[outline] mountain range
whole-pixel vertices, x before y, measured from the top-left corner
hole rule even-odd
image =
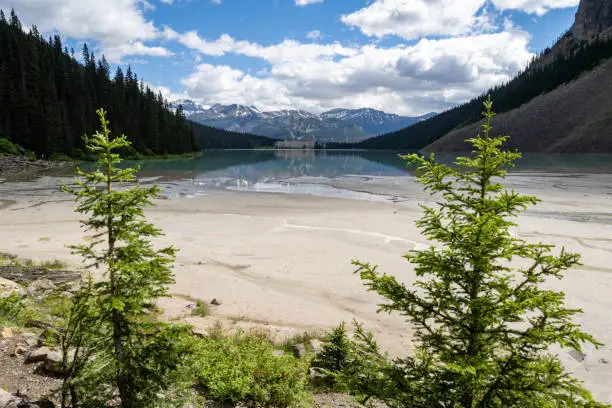
[[[401,116],[369,108],[355,109],[334,109],[320,114],[316,114],[301,110],[261,111],[255,107],[236,104],[227,105],[215,104],[208,108],[194,100],[184,99],[171,102],[171,108],[176,109],[181,106],[186,117],[196,122],[209,126],[236,132],[241,132],[281,139],[291,140],[308,139],[314,138],[318,142],[329,142],[352,143],[359,142],[371,137],[401,129],[436,115],[432,113],[416,117]]]

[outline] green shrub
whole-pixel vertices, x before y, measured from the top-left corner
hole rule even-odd
[[[19,150],[17,146],[7,139],[5,138],[0,137],[0,155],[15,155],[19,153]]]
[[[72,158],[62,153],[54,153],[50,155],[49,160],[51,161],[68,162],[72,162],[73,160]]]
[[[288,354],[277,356],[273,354],[275,350],[274,345],[263,335],[239,333],[230,337],[214,334],[199,341],[196,347],[196,373],[201,392],[208,398],[220,401],[245,404],[249,406],[276,407],[300,406],[305,404],[308,395],[305,389],[307,382],[307,361],[298,359]]]
[[[26,321],[33,317],[33,311],[25,298],[17,294],[11,294],[5,297],[0,297],[0,326],[24,326]]]

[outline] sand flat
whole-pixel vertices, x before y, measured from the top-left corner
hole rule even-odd
[[[187,297],[208,300],[215,298],[222,300],[222,306],[212,308],[212,316],[205,318],[186,317],[187,321],[205,328],[219,321],[227,328],[239,327],[265,329],[278,338],[306,330],[324,330],[343,321],[359,320],[376,333],[382,345],[393,354],[405,354],[410,350],[410,331],[400,317],[376,314],[377,296],[364,290],[350,262],[356,258],[380,265],[380,270],[393,274],[409,284],[415,279],[413,269],[401,256],[409,250],[428,245],[413,225],[421,210],[414,203],[432,200],[409,178],[373,179],[345,178],[329,181],[335,187],[389,195],[389,200],[373,201],[286,194],[223,191],[193,198],[172,196],[148,211],[149,218],[166,233],[159,244],[171,244],[180,249],[175,268],[176,284],[171,290],[176,296],[162,302],[168,318],[187,316]],[[521,217],[514,233],[526,239],[556,244],[582,254],[583,265],[569,272],[564,280],[548,283],[566,292],[569,305],[585,310],[578,320],[606,346],[598,350],[587,349],[584,361],[577,361],[565,351],[557,350],[563,360],[603,400],[612,402],[612,189],[612,175],[581,176],[520,174],[509,178],[509,185],[521,191],[536,194],[545,201]],[[59,258],[78,266],[79,261],[65,245],[85,242],[90,234],[81,232],[70,197],[56,191],[56,180],[41,180],[24,186],[0,184],[0,199],[6,203],[0,210],[0,250],[39,260]]]

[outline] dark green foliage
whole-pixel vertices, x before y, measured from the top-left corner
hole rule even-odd
[[[18,147],[7,139],[5,138],[0,137],[0,155],[16,155],[20,152],[19,151]]]
[[[349,358],[351,343],[346,331],[344,322],[337,327],[328,332],[325,337],[325,344],[321,351],[317,354],[311,364],[311,367],[322,369],[327,376],[326,381],[328,385],[333,386],[334,382],[334,374],[341,372],[346,365]]]
[[[499,85],[467,103],[461,105],[446,111],[434,117],[404,129],[364,141],[356,146],[360,148],[373,149],[388,149],[417,150],[422,148],[442,137],[452,130],[461,126],[476,122],[481,119],[481,110],[482,104],[489,94],[496,102],[496,109],[500,112],[505,112],[518,107],[536,97],[553,90],[597,66],[601,61],[612,57],[612,39],[605,41],[599,39],[579,46],[568,55],[561,55],[548,64],[541,65],[536,58],[527,68],[506,84]]]
[[[566,307],[563,293],[541,287],[545,281],[562,278],[565,271],[578,264],[579,256],[564,250],[554,253],[551,245],[529,243],[512,235],[510,230],[518,213],[538,202],[537,198],[506,190],[500,182],[521,154],[501,149],[507,137],[490,137],[492,113],[490,99],[485,104],[483,135],[467,141],[475,147],[471,157],[458,157],[455,168],[438,164],[433,157],[405,156],[410,163],[417,166],[418,181],[425,185],[425,189],[440,197],[434,206],[421,206],[426,213],[417,223],[424,236],[436,244],[427,249],[411,251],[405,258],[413,265],[419,278],[411,289],[392,276],[379,273],[375,265],[355,261],[359,273],[369,290],[377,292],[386,300],[378,309],[384,312],[396,312],[406,317],[415,331],[415,349],[410,357],[397,359],[390,365],[378,360],[379,374],[366,382],[349,382],[355,392],[379,398],[392,407],[557,407],[600,407],[581,384],[565,370],[556,356],[549,353],[549,346],[556,345],[580,350],[583,343],[599,344],[571,320],[582,311]],[[370,355],[377,356],[372,346]]]
[[[159,323],[148,318],[148,309],[154,300],[167,294],[167,285],[174,283],[171,267],[176,249],[171,247],[155,248],[151,240],[161,235],[161,231],[145,220],[144,211],[160,193],[158,186],[142,187],[136,184],[126,189],[126,184],[135,182],[137,168],[119,169],[120,156],[115,152],[130,146],[125,136],[111,138],[104,110],[98,112],[103,131],[85,139],[87,149],[98,158],[98,168],[89,172],[77,171],[76,188],[62,188],[75,195],[78,203],[76,211],[87,216],[81,223],[85,229],[96,234],[92,243],[72,247],[86,260],[86,266],[100,268],[104,274],[103,279],[94,281],[90,278],[75,297],[74,304],[69,314],[62,346],[64,353],[64,364],[70,366],[64,389],[69,391],[72,406],[96,406],[114,400],[123,408],[141,408],[175,404],[180,405],[180,400],[163,398],[176,384],[177,372],[189,355],[188,351],[190,342],[186,328]],[[76,350],[73,363],[70,350]]]
[[[307,362],[303,359],[298,359],[287,353],[281,356],[274,356],[274,345],[263,335],[239,333],[230,337],[219,334],[212,334],[197,342],[194,367],[200,390],[208,398],[223,402],[240,403],[248,406],[269,407],[303,406],[307,401],[306,385],[307,381]]]
[[[180,154],[206,148],[246,148],[274,144],[271,139],[229,132],[200,125],[187,120],[180,112],[173,113],[162,96],[144,85],[130,69],[124,75],[120,68],[111,79],[110,67],[103,56],[98,60],[85,44],[82,51],[83,63],[79,63],[62,45],[60,37],[56,35],[48,39],[42,38],[35,27],[28,33],[24,33],[17,16],[12,11],[10,21],[0,20],[0,135],[17,144],[45,158],[58,153],[81,159],[85,150],[81,135],[91,133],[97,126],[97,120],[94,110],[101,107],[108,111],[116,132],[129,134],[134,151],[147,155]]]

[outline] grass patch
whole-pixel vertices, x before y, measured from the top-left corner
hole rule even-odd
[[[172,296],[194,303],[194,308],[190,311],[192,316],[205,317],[210,314],[210,308],[209,304],[205,301],[201,299],[196,298],[189,295],[179,294],[173,294]]]
[[[40,265],[38,266],[48,269],[64,269],[68,267],[68,263],[64,261],[57,259],[52,259],[54,260],[44,261],[38,264]]]
[[[203,317],[205,317],[209,315],[209,308],[208,304],[201,300],[196,300],[195,306],[192,310],[191,314],[194,316]]]

